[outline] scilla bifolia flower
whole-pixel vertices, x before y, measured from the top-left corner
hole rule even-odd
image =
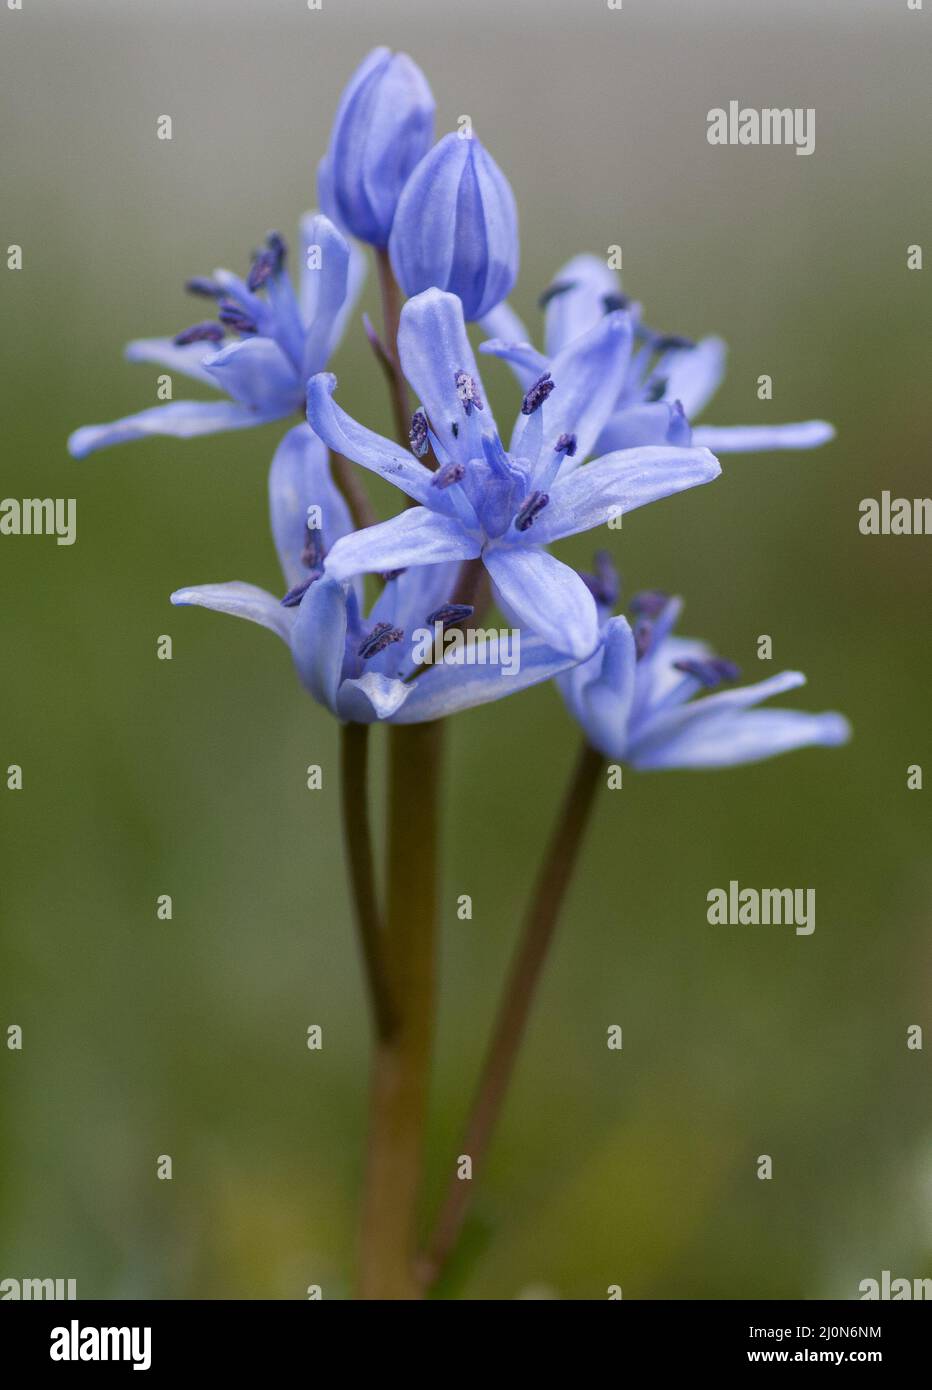
[[[402,311],[398,342],[402,368],[421,405],[411,423],[411,453],[357,423],[333,402],[336,378],[322,373],[308,384],[308,419],[313,429],[330,447],[393,483],[420,505],[338,541],[326,560],[326,572],[336,579],[415,565],[481,558],[503,611],[513,622],[538,634],[548,645],[581,660],[591,655],[600,639],[596,605],[582,578],[544,548],[556,540],[597,527],[635,508],[716,478],[721,468],[708,450],[666,446],[617,452],[579,468],[607,420],[631,347],[630,318],[622,311],[605,316],[556,356],[549,371],[527,389],[507,450],[488,407],[465,327],[462,305],[456,296],[432,289],[409,300]],[[434,471],[421,460],[430,455],[438,465]]]
[[[451,603],[459,566],[453,563],[420,566],[385,576],[385,586],[367,617],[364,612],[361,582],[342,584],[325,576],[324,567],[331,546],[354,532],[346,504],[332,481],[325,447],[307,425],[299,425],[284,437],[273,459],[269,481],[272,532],[287,587],[283,599],[248,583],[232,582],[183,588],[172,595],[173,605],[200,606],[241,617],[271,629],[289,645],[299,676],[314,698],[345,723],[417,723],[438,718],[515,693],[554,676],[571,665],[571,659],[524,634],[516,645],[521,659],[507,670],[494,660],[485,664],[433,663],[417,667],[424,633],[471,615],[471,608]]]
[[[474,134],[456,132],[445,135],[415,169],[401,195],[389,245],[390,260],[397,280],[409,297],[435,286],[459,296],[467,321],[483,318],[511,292],[517,276],[519,259],[517,213],[512,189],[501,170]]]
[[[655,591],[636,594],[630,603],[631,623],[623,616],[609,616],[617,597],[617,581],[608,558],[600,556],[595,574],[587,577],[603,619],[603,643],[593,658],[556,677],[562,696],[593,747],[608,758],[642,770],[719,768],[753,762],[810,745],[837,746],[850,737],[849,723],[838,713],[813,714],[795,710],[754,708],[766,700],[805,684],[805,675],[788,670],[749,686],[696,696],[738,679],[741,673],[733,663],[715,655],[705,643],[672,635],[682,602]]]
[[[409,56],[381,47],[372,51],[358,68],[344,90],[334,122],[329,148],[318,172],[318,188],[321,206],[358,239],[378,247],[387,245],[399,199],[409,175],[428,150],[433,139],[435,103],[425,76]]]
[[[339,341],[361,286],[365,265],[361,251],[351,247],[326,216],[309,213],[301,221],[299,283],[295,293],[285,267],[287,247],[279,234],[270,232],[262,249],[256,252],[246,280],[225,269],[187,281],[189,293],[216,304],[216,318],[200,322],[170,337],[130,341],[124,353],[129,361],[153,363],[225,392],[228,399],[172,401],[107,424],[82,427],[72,434],[67,444],[72,455],[81,458],[102,447],[154,435],[188,438],[261,424],[303,411],[307,378],[323,368]]]
[[[664,443],[703,445],[717,453],[814,448],[834,438],[834,427],[822,420],[773,425],[691,427],[721,383],[725,370],[726,344],[718,337],[706,337],[695,343],[681,337],[653,332],[641,323],[641,308],[622,294],[620,278],[603,259],[583,253],[564,265],[540,298],[545,311],[544,352],[532,347],[522,321],[504,304],[487,316],[484,325],[494,336],[481,345],[481,351],[507,359],[524,384],[548,369],[553,358],[578,336],[587,331],[604,315],[625,307],[633,316],[636,346],[618,383],[616,404],[595,446],[598,452]]]

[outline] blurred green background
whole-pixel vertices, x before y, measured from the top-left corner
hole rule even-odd
[[[365,1123],[367,1024],[338,843],[335,724],[301,692],[284,647],[258,628],[167,605],[177,585],[235,578],[280,585],[265,514],[266,473],[279,427],[197,441],[154,440],[73,462],[64,451],[69,430],[154,404],[156,369],[121,362],[124,340],[174,331],[198,316],[181,283],[222,263],[240,270],[268,226],[289,233],[314,198],[313,174],[342,84],[373,43],[408,49],[428,72],[444,130],[465,112],[512,180],[522,217],[523,265],[514,304],[537,328],[536,296],[571,253],[622,244],[626,285],[658,328],[729,340],[730,375],[706,420],[723,424],[829,417],[839,439],[819,453],[726,458],[719,483],[637,513],[610,539],[629,590],[655,585],[687,596],[685,632],[705,636],[755,679],[789,665],[809,673],[798,707],[844,709],[856,727],[852,745],[719,774],[626,775],[624,791],[603,796],[492,1156],[475,1194],[474,1221],[448,1296],[600,1298],[617,1282],[627,1298],[856,1297],[861,1278],[932,1274],[929,1053],[906,1050],[908,1025],[930,1026],[930,790],[906,790],[909,763],[930,772],[929,538],[860,536],[861,497],[929,494],[928,275],[906,270],[906,246],[929,240],[930,15],[892,3],[782,5],[671,0],[514,4],[329,0],[315,13],[300,1],[96,4],[30,1],[0,15],[3,495],[78,498],[78,544],[4,536],[0,766],[23,765],[24,790],[1,789],[3,946],[0,1023],[24,1028],[23,1052],[2,1049],[0,1277],[77,1277],[79,1297],[303,1297],[308,1283],[348,1297]],[[429,1160],[432,1197],[447,1173],[526,890],[577,740],[551,687],[458,718],[449,731],[443,893],[442,995]],[[816,933],[707,926],[706,893],[729,882],[817,889]],[[816,108],[816,153],[707,146],[706,110],[741,103]],[[382,383],[357,326],[336,360],[344,406],[388,429]],[[518,405],[506,367],[491,363],[485,382],[501,418]],[[560,553],[585,564],[597,538],[582,537]],[[756,661],[757,634],[773,635],[774,663]],[[324,791],[304,789],[310,762],[324,766]],[[4,269],[8,244],[24,246],[23,271]],[[773,403],[756,400],[758,374],[773,375]],[[156,921],[155,898],[173,895],[173,921]],[[456,920],[458,894],[473,894],[473,921]],[[309,1023],[324,1027],[323,1052],[304,1046]],[[173,142],[155,139],[158,115],[173,116]],[[610,1023],[624,1027],[623,1053],[605,1047]],[[760,1153],[774,1156],[774,1181],[756,1179]],[[173,1155],[173,1182],[155,1180],[161,1153]],[[156,660],[156,638],[168,633],[175,659]]]

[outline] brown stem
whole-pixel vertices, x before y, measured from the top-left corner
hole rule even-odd
[[[442,723],[389,727],[389,813],[387,935],[397,1015],[392,1032],[377,1043],[373,1064],[369,1144],[363,1206],[359,1291],[362,1299],[413,1300],[422,1295],[413,1271],[417,1239],[417,1206],[422,1168],[433,1029],[438,838],[438,803]]]
[[[368,725],[349,723],[341,726],[341,774],[343,835],[359,937],[376,1036],[386,1038],[392,1030],[394,1015],[383,928],[378,904],[368,806]]]
[[[411,417],[407,385],[401,367],[397,344],[401,305],[400,292],[392,270],[387,250],[383,248],[375,248],[375,255],[383,313],[383,349],[391,370],[389,380],[394,425],[398,441],[407,448]]]
[[[484,1158],[503,1103],[557,921],[575,867],[600,780],[603,758],[587,744],[583,744],[555,823],[508,976],[465,1131],[461,1152],[472,1159],[472,1179],[464,1180],[452,1173],[431,1238],[417,1266],[423,1289],[432,1286],[458,1242],[470,1201],[476,1174]]]
[[[359,478],[359,469],[341,453],[331,450],[332,469],[334,480],[348,507],[355,529],[359,530],[375,525],[378,519],[367,493]]]

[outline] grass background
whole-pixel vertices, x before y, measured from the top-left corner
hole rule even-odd
[[[622,244],[626,287],[666,331],[726,336],[730,375],[707,418],[715,423],[831,418],[839,439],[821,452],[733,458],[716,485],[637,513],[611,540],[628,590],[658,586],[687,596],[685,631],[707,637],[755,678],[790,665],[810,674],[800,707],[844,709],[856,727],[852,745],[720,774],[627,776],[623,793],[603,796],[449,1296],[601,1298],[613,1282],[629,1297],[855,1297],[861,1278],[932,1273],[929,1053],[906,1050],[906,1027],[930,1019],[930,791],[906,791],[906,766],[929,763],[929,539],[860,536],[861,497],[929,494],[928,271],[907,272],[906,246],[929,241],[929,15],[898,4],[641,3],[377,4],[370,0],[183,5],[26,2],[22,12],[0,11],[1,244],[24,246],[23,271],[0,271],[3,495],[78,498],[78,544],[4,536],[0,766],[23,765],[25,789],[0,792],[2,948],[0,1023],[24,1028],[23,1052],[0,1049],[0,1276],[77,1277],[79,1297],[299,1297],[314,1282],[331,1298],[349,1295],[365,1115],[367,1025],[339,857],[335,725],[300,690],[284,649],[261,629],[167,606],[177,585],[233,578],[279,584],[265,513],[266,473],[278,427],[190,442],[148,441],[74,463],[63,447],[70,429],[154,404],[156,369],[121,363],[125,339],[174,331],[196,316],[181,283],[222,263],[238,269],[269,225],[295,235],[342,83],[373,43],[408,49],[428,72],[442,132],[466,112],[511,179],[522,215],[523,264],[514,303],[536,328],[535,296],[575,251]],[[443,884],[443,983],[430,1148],[430,1193],[446,1173],[523,901],[577,738],[554,691],[548,687],[458,719],[449,732]],[[816,108],[816,153],[707,146],[706,111],[730,101]],[[816,934],[707,926],[706,892],[729,882],[816,888]],[[380,379],[357,327],[335,361],[345,406],[388,429]],[[490,363],[485,384],[502,419],[517,406],[506,368]],[[323,792],[304,790],[308,763],[325,767]],[[757,663],[757,634],[773,635],[774,663]],[[174,897],[172,922],[155,920],[157,894]],[[308,1024],[324,1026],[323,1052],[305,1049]],[[610,1023],[624,1026],[624,1052],[605,1049]],[[758,374],[774,377],[773,403],[756,400]],[[456,920],[458,894],[473,894],[473,922]],[[774,1156],[774,1181],[756,1180],[759,1153]],[[161,1153],[173,1155],[173,1182],[155,1180]],[[592,536],[560,550],[586,564]],[[174,118],[172,143],[154,137],[162,113]],[[156,638],[168,633],[175,659],[156,661]]]

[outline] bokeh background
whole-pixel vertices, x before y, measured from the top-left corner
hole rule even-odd
[[[536,326],[536,296],[571,253],[622,244],[626,285],[659,328],[728,338],[730,374],[707,419],[715,423],[831,418],[839,439],[818,453],[731,458],[716,485],[634,514],[610,539],[629,590],[655,585],[687,596],[685,631],[707,637],[754,679],[789,665],[810,674],[799,707],[844,709],[856,727],[852,745],[720,774],[627,775],[623,792],[604,794],[448,1297],[600,1298],[617,1282],[627,1298],[855,1297],[863,1277],[932,1275],[929,1051],[906,1050],[908,1025],[930,1026],[930,791],[907,791],[908,764],[930,770],[929,538],[860,536],[861,497],[929,494],[928,270],[906,271],[906,246],[931,241],[927,142],[931,16],[904,3],[664,0],[491,2],[347,0],[202,3],[28,1],[0,14],[2,494],[78,498],[78,544],[4,536],[0,764],[24,766],[25,789],[1,792],[3,941],[0,1023],[24,1028],[23,1052],[1,1051],[0,1277],[77,1277],[79,1297],[301,1298],[310,1282],[349,1297],[365,1122],[367,1027],[337,833],[336,727],[300,690],[284,648],[263,630],[167,604],[179,584],[233,578],[279,584],[265,513],[266,471],[280,428],[189,442],[151,440],[74,463],[64,451],[70,429],[155,404],[155,369],[121,362],[124,340],[177,330],[197,315],[181,283],[222,263],[240,269],[268,226],[294,233],[342,84],[372,44],[407,48],[428,72],[444,130],[466,112],[511,179],[522,215],[523,266],[514,304]],[[429,1163],[432,1198],[447,1172],[526,890],[577,740],[550,687],[457,719],[449,732],[443,882],[443,980]],[[705,112],[729,102],[816,108],[816,153],[707,146]],[[707,926],[706,893],[735,877],[742,885],[815,887],[816,933]],[[344,405],[388,429],[381,380],[357,327],[336,359]],[[506,367],[492,363],[485,382],[502,416],[517,404]],[[773,635],[774,663],[756,661],[757,634]],[[304,789],[310,762],[325,767],[323,792]],[[5,270],[7,244],[24,246],[24,270]],[[457,894],[473,894],[473,921],[456,920]],[[758,374],[773,375],[773,403],[756,400]],[[155,920],[159,893],[174,896],[173,921]],[[304,1046],[309,1023],[324,1026],[323,1052]],[[623,1053],[605,1047],[610,1023],[624,1027]],[[155,1180],[161,1153],[173,1155],[173,1182]],[[174,660],[156,660],[158,635],[173,636]],[[760,1153],[774,1156],[774,1180],[756,1179]],[[175,122],[171,144],[154,136],[161,113]],[[591,536],[561,552],[584,565]]]

